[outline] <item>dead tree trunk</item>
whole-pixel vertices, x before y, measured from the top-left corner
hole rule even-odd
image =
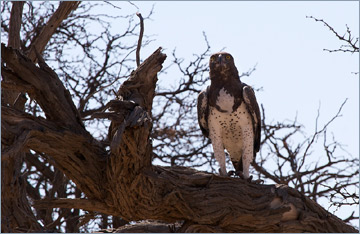
[[[110,152],[87,132],[70,97],[69,93],[62,84],[57,76],[38,55],[39,67],[17,50],[2,45],[2,58],[5,63],[2,67],[3,75],[15,85],[5,84],[27,93],[38,102],[46,115],[46,119],[32,116],[11,106],[2,106],[2,130],[8,133],[1,140],[15,139],[14,144],[2,149],[2,162],[15,157],[19,152],[30,149],[51,156],[55,166],[64,172],[86,195],[87,199],[71,199],[39,200],[34,205],[38,207],[55,207],[83,209],[121,217],[125,220],[142,220],[149,219],[172,223],[176,221],[185,221],[179,231],[184,232],[357,232],[357,230],[325,210],[313,201],[291,188],[279,185],[257,185],[235,178],[223,177],[183,167],[161,167],[152,165],[152,147],[150,135],[152,127],[151,111],[158,74],[166,57],[159,48],[132,73],[129,79],[122,84],[118,92],[118,98],[108,104],[109,112],[97,113],[95,117],[112,119],[112,124],[108,134],[111,141]]]

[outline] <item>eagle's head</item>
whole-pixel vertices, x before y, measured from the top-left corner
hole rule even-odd
[[[214,76],[218,77],[220,75],[224,77],[225,78],[229,76],[230,75],[237,75],[238,72],[234,63],[234,59],[233,59],[232,55],[226,52],[219,52],[212,55],[211,55],[209,63],[210,71],[210,77]]]

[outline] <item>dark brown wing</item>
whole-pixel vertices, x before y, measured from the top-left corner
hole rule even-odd
[[[261,134],[261,121],[260,110],[253,89],[249,86],[245,84],[244,83],[243,90],[243,96],[246,106],[252,117],[253,128],[254,132],[254,159],[257,151],[258,152],[260,148]]]
[[[197,104],[198,122],[201,130],[204,135],[204,136],[209,137],[208,118],[209,112],[209,108],[208,97],[209,87],[208,87],[204,90],[198,95]]]

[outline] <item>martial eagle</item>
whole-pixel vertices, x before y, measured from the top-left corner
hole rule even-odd
[[[229,154],[237,175],[246,179],[252,179],[249,175],[249,167],[260,147],[260,139],[261,123],[259,107],[253,89],[246,84],[241,82],[232,55],[225,52],[220,52],[212,55],[209,62],[210,70],[210,78],[211,84],[199,94],[197,103],[198,115],[198,120],[202,133],[211,140],[215,157],[220,166],[219,173],[224,176],[228,175],[226,169],[224,148]]]

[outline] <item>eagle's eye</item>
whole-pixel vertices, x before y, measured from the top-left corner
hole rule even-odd
[[[229,60],[231,59],[231,56],[230,55],[226,55],[226,59]]]

